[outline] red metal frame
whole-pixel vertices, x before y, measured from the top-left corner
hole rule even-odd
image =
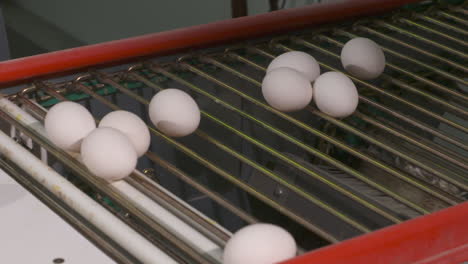
[[[285,32],[356,17],[381,13],[419,0],[345,0],[338,2],[286,10],[249,17],[244,17],[208,24],[99,44],[13,60],[0,63],[0,87],[5,87],[13,84],[24,83],[32,79],[43,78],[74,72],[88,68],[135,60],[150,56],[171,54],[182,51],[186,52],[198,48]],[[460,263],[468,260],[468,202],[457,206],[353,239],[309,253],[284,263],[287,264],[330,264],[345,263],[349,264],[366,263],[398,263],[431,264]]]
[[[162,55],[225,43],[243,39],[247,39],[294,30],[329,22],[349,19],[354,17],[385,12],[405,4],[419,1],[417,0],[344,0],[338,2],[285,10],[248,17],[244,17],[148,35],[76,48],[13,60],[0,63],[0,88],[23,82],[36,78],[68,73],[99,65],[108,65],[114,63],[119,63],[147,56]]]
[[[281,264],[367,264],[410,264],[460,264],[464,261],[468,261],[468,202],[425,216],[411,220],[365,235],[308,253]]]

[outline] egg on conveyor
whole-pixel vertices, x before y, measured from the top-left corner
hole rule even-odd
[[[80,145],[83,138],[87,136],[90,132],[96,128],[96,125],[92,115],[85,107],[77,103],[65,101],[67,102],[61,102],[55,105],[47,112],[44,123],[46,133],[49,140],[60,148],[71,151],[78,152],[80,149]]]
[[[289,68],[278,68],[267,73],[262,82],[262,93],[266,101],[274,108],[281,111],[288,112],[296,111],[304,108],[311,102],[313,90],[310,82],[304,75],[293,69]]]
[[[129,138],[136,150],[138,157],[140,157],[145,154],[148,150],[150,145],[151,138],[149,130],[147,126],[140,117],[133,113],[127,111],[119,110],[108,113],[108,114],[103,117],[99,124],[99,127],[108,127],[113,128],[118,130],[124,134]]]
[[[383,73],[386,61],[384,53],[379,45],[370,39],[358,37],[350,40],[343,46],[341,53],[341,61],[345,70],[351,74],[361,79],[366,80],[375,79]]]
[[[131,174],[133,170],[135,170],[137,163],[137,153],[132,143],[128,137],[117,129],[106,127],[101,127],[92,131],[83,141],[81,147],[81,159],[85,166],[95,175],[108,181],[115,181],[126,177]]]
[[[239,230],[230,238],[225,247],[223,255],[223,264],[271,264],[280,262],[291,258],[296,255],[297,247],[294,239],[287,231],[280,227],[270,224],[259,223],[259,224],[250,225]]]
[[[272,61],[269,65],[267,69],[267,73],[268,73],[275,69],[284,67],[293,69],[305,75],[308,80],[312,83],[320,74],[320,69],[319,65],[315,59],[315,58],[308,54],[304,52],[296,51],[290,51],[292,52],[287,52],[280,55],[274,59]]]
[[[319,110],[331,116],[338,118],[346,117],[352,114],[358,106],[359,98],[358,92],[356,87],[349,77],[342,73],[338,72],[328,72],[321,75],[314,83],[314,100]]]
[[[167,135],[173,137],[182,137],[190,134],[198,128],[200,121],[200,111],[198,105],[192,97],[183,91],[171,88],[172,89],[166,89],[157,93],[152,99],[149,105],[149,115],[151,120],[155,127]]]

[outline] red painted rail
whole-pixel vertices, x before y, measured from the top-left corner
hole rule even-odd
[[[282,264],[379,264],[461,264],[468,259],[468,202],[425,216],[421,217],[365,235],[305,254]]]
[[[0,63],[0,87],[3,87],[41,77],[49,77],[53,75],[64,74],[85,69],[92,66],[115,64],[137,59],[146,56],[163,55],[231,42],[238,40],[247,39],[299,29],[321,24],[389,11],[406,3],[417,2],[417,0],[343,0],[328,4],[312,5],[307,7],[283,10],[249,17],[244,17],[207,24],[147,35],[60,51],[8,61]]]

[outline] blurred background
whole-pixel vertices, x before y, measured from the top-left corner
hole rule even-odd
[[[284,8],[291,8],[321,2],[317,0],[199,0],[195,1],[185,0],[168,0],[164,1],[146,0],[83,0],[79,1],[63,0],[2,0],[0,6],[8,39],[10,55],[15,58],[80,46],[146,34],[217,21],[245,15],[253,15]],[[4,40],[4,35],[1,28],[0,33],[0,55],[6,52],[6,44]]]

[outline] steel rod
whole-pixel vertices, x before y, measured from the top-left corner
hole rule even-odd
[[[439,14],[439,15],[447,18],[451,20],[461,24],[465,26],[468,26],[468,21],[465,20],[452,14],[448,13],[444,11],[438,11],[437,14]]]
[[[362,31],[392,42],[404,47],[415,51],[428,57],[435,59],[453,67],[460,70],[464,71],[465,73],[468,72],[468,68],[466,66],[459,63],[443,57],[415,46],[403,41],[399,40],[399,39],[383,33],[377,29],[374,29],[364,25],[356,25],[355,28]],[[449,92],[451,91],[446,91]]]
[[[410,31],[394,25],[384,21],[379,20],[374,22],[375,24],[391,30],[405,35],[418,40],[424,42],[433,46],[451,53],[460,57],[464,59],[468,58],[467,54],[463,52],[458,50],[439,43],[422,36]]]
[[[382,74],[382,78],[385,80],[411,92],[422,96],[434,102],[443,107],[447,110],[459,116],[464,117],[468,117],[468,111],[458,106],[453,103],[449,102],[424,91],[408,84],[402,81],[392,77],[386,74]]]
[[[457,43],[458,44],[465,46],[468,46],[468,43],[465,41],[450,35],[444,33],[432,28],[430,28],[426,26],[406,18],[400,18],[399,21],[405,24],[412,26],[414,26],[427,32],[431,34],[434,34],[442,37],[446,39]]]
[[[461,34],[468,35],[468,31],[450,24],[434,18],[429,16],[430,15],[419,14],[415,13],[417,14],[413,14],[414,17],[431,23],[437,25],[438,25],[444,28]]]

